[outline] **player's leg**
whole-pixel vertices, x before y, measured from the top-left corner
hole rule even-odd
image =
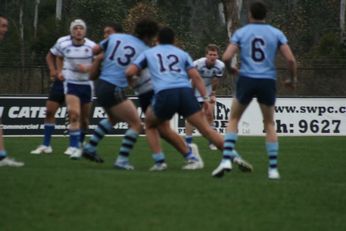
[[[81,108],[81,104],[80,99],[77,95],[67,94],[65,97],[68,112],[70,121],[69,130],[69,147],[70,145],[72,151],[70,157],[72,159],[77,159],[81,156],[80,149],[80,142],[79,144],[80,138],[80,124]]]
[[[207,120],[210,126],[213,130],[216,130],[214,126],[214,115],[215,101],[213,102],[209,102],[209,107],[207,112],[205,112],[206,114]],[[208,146],[210,150],[217,150],[217,148],[209,139],[209,143]]]
[[[53,151],[51,145],[51,138],[54,131],[56,122],[55,115],[60,106],[64,103],[65,99],[65,97],[62,82],[57,80],[55,81],[54,81],[49,93],[48,99],[46,102],[46,113],[44,121],[44,135],[42,144],[37,147],[36,149],[31,151],[30,153],[33,154],[51,153]]]
[[[1,117],[0,119],[0,167],[6,166],[15,167],[20,167],[24,166],[24,163],[22,162],[16,161],[15,159],[8,157],[6,150],[5,150],[3,134],[2,127]]]
[[[145,130],[147,141],[151,150],[153,154],[152,155],[154,161],[154,165],[150,168],[150,171],[162,171],[166,169],[167,165],[165,161],[165,156],[161,148],[160,141],[160,137],[159,130],[157,129],[160,125],[160,124],[166,122],[163,120],[161,120],[157,118],[151,106],[150,105],[146,111],[145,124]]]
[[[136,108],[132,101],[128,99],[117,105],[112,108],[112,112],[109,115],[113,123],[117,121],[122,121],[128,123],[129,129],[125,132],[120,149],[118,157],[114,164],[114,166],[121,169],[130,170],[135,169],[129,163],[129,158],[130,152],[133,148],[136,142],[140,132],[142,131],[142,125]]]
[[[193,139],[193,131],[194,127],[186,120],[185,121],[185,139],[186,143],[190,145],[191,143],[192,145]]]
[[[199,131],[202,135],[213,143],[217,146],[219,150],[222,150],[223,148],[223,137],[210,127],[208,122],[203,111],[201,110],[200,110],[191,115],[186,118],[189,123],[190,123],[199,130]]]
[[[83,85],[82,88],[83,89],[81,93],[80,92],[81,108],[81,113],[80,126],[81,130],[80,141],[81,146],[83,146],[86,133],[88,131],[89,127],[90,115],[92,106],[93,88],[93,84],[91,83],[88,85]]]
[[[262,80],[258,87],[258,97],[257,97],[260,107],[263,116],[264,128],[266,132],[266,150],[268,155],[269,161],[268,175],[269,179],[279,179],[280,177],[278,169],[278,154],[279,148],[278,139],[275,128],[274,117],[274,109],[276,97],[276,81],[269,79],[267,80]]]
[[[254,88],[256,90],[257,82],[249,78],[238,78],[236,95],[232,101],[231,112],[229,122],[226,133],[224,137],[224,143],[223,156],[221,162],[217,168],[211,174],[216,177],[222,177],[225,171],[230,171],[232,168],[231,160],[232,161],[237,164],[242,171],[246,172],[253,171],[252,165],[242,159],[235,149],[236,142],[238,138],[237,131],[238,133],[238,125],[243,113],[251,101],[255,94]]]
[[[83,144],[85,137],[87,131],[89,127],[90,115],[92,104],[93,103],[89,102],[81,105],[81,117],[80,124],[81,130],[80,143]]]
[[[158,125],[157,129],[159,130],[160,136],[170,143],[172,145],[182,154],[185,159],[189,162],[190,159],[193,159],[194,156],[196,160],[197,158],[201,160],[200,163],[201,163],[199,168],[203,167],[203,162],[199,155],[198,149],[196,145],[192,146],[191,148],[187,146],[187,145],[184,141],[184,139],[180,136],[171,128],[169,120],[167,120],[162,123]],[[138,95],[139,104],[143,112],[146,112],[148,108],[151,104],[151,102],[154,96],[154,91],[151,90],[140,94],[141,95]],[[163,164],[160,168],[164,166]]]
[[[232,99],[232,104],[231,108],[232,108],[230,115],[229,123],[227,127],[226,132],[224,139],[225,139],[223,155],[223,159],[228,159],[232,160],[238,155],[235,151],[235,147],[238,137],[237,133],[238,131],[238,125],[243,113],[246,109],[248,104],[245,105],[240,103],[237,98]]]
[[[180,104],[182,100],[183,96],[180,96],[180,91],[177,89],[169,89],[160,92],[153,96],[152,102],[150,107],[146,111],[146,117],[145,121],[146,125],[146,133],[147,139],[153,153],[153,157],[155,164],[151,170],[155,170],[155,165],[159,169],[160,165],[165,165],[166,167],[164,153],[160,145],[160,136],[158,130],[161,132],[161,136],[165,138],[179,150],[186,153],[187,149],[186,145],[181,137],[173,131],[172,131],[170,127],[169,122],[175,113],[179,111]],[[195,98],[191,89],[191,93],[188,97]],[[199,161],[196,157],[194,161]],[[197,110],[199,107],[197,103]],[[187,154],[191,156],[188,152]]]
[[[187,162],[187,165],[186,165],[182,168],[188,170],[193,170],[203,168],[204,164],[202,159],[199,153],[197,145],[187,144],[182,137],[173,130],[170,125],[170,121],[165,121],[159,125],[158,128],[161,137],[165,139],[168,142],[180,152]]]
[[[44,135],[42,144],[40,145],[29,153],[33,154],[52,153],[51,140],[52,135],[55,129],[55,124],[56,120],[55,118],[55,114],[58,109],[60,105],[58,102],[52,101],[48,99],[46,102],[46,116],[44,122]]]
[[[217,177],[223,177],[224,173],[232,169],[232,161],[238,165],[240,170],[244,172],[249,172],[253,171],[252,165],[243,159],[235,149],[235,147],[238,137],[238,125],[242,115],[244,112],[248,104],[241,104],[237,98],[234,98],[232,102],[232,108],[229,122],[227,127],[227,131],[224,137],[224,144],[222,156],[222,159],[218,167],[212,172],[212,176]]]
[[[108,116],[107,118],[101,120],[98,124],[96,128],[93,132],[88,142],[83,147],[83,151],[82,155],[86,158],[93,161],[101,163],[103,162],[102,158],[98,156],[97,151],[97,147],[99,143],[104,137],[106,134],[110,133],[114,125],[117,121],[116,118],[112,118],[112,107],[120,103],[126,99],[126,96],[120,91],[117,93],[115,93],[116,86],[105,81],[99,79],[96,89],[97,100],[99,105],[103,107]]]
[[[48,146],[50,146],[51,138],[52,135],[54,131],[56,121],[55,116],[56,113],[60,106],[60,103],[56,101],[53,101],[48,99],[46,103],[46,116],[44,122],[44,138],[43,145]]]
[[[268,156],[269,160],[268,177],[271,179],[279,179],[280,177],[278,169],[278,155],[279,147],[278,140],[275,128],[274,119],[274,106],[268,106],[260,103],[260,107],[263,115],[264,123],[264,128],[266,132],[266,149]]]

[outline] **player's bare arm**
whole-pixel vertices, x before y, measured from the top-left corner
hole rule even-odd
[[[98,45],[95,45],[92,49],[94,55],[96,55],[100,54],[103,50],[100,45],[96,44]]]
[[[50,52],[48,52],[46,56],[46,60],[49,70],[50,74],[48,75],[50,75],[50,79],[53,80],[54,80],[54,79],[57,75],[57,71],[55,65],[56,60],[56,56],[55,56]]]
[[[224,64],[228,64],[234,56],[238,51],[238,46],[237,46],[233,44],[229,44],[227,48],[222,57],[222,60],[226,63]]]
[[[206,88],[205,87],[204,82],[197,70],[194,68],[190,68],[187,72],[189,76],[192,81],[192,85],[199,91],[201,96],[203,96],[204,100],[204,110],[208,110],[210,98],[207,94]]]
[[[56,58],[57,70],[57,74],[58,72],[57,78],[62,81],[64,80],[64,77],[62,73],[63,63],[63,57],[58,57]]]
[[[95,57],[91,66],[90,67],[89,74],[90,72],[90,78],[91,80],[95,80],[98,79],[98,78],[100,74],[100,70],[101,64],[104,58],[104,53],[102,52],[95,56]]]
[[[216,77],[215,76],[212,80],[212,91],[210,97],[210,103],[215,103],[216,101],[216,90],[219,84],[219,79]]]
[[[298,80],[297,75],[297,65],[296,60],[289,46],[290,45],[285,44],[281,46],[280,47],[280,51],[282,55],[283,55],[287,62],[287,66],[290,73],[290,78],[286,80],[285,81],[284,83],[286,87],[287,87],[290,89],[295,89]]]
[[[133,64],[131,64],[126,70],[125,72],[127,79],[128,82],[131,87],[134,87],[136,85],[137,79],[139,77],[137,77],[140,71],[140,70],[137,65]]]

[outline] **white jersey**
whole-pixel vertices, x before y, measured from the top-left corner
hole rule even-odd
[[[67,36],[60,37],[56,42],[52,48],[51,47],[50,51],[53,55],[58,56],[60,54],[58,50],[58,47],[61,45],[58,45],[64,42],[71,41],[72,39],[71,35],[65,35]]]
[[[224,73],[225,66],[223,62],[217,59],[215,65],[208,67],[206,63],[207,58],[203,57],[194,61],[194,65],[201,76],[204,82],[207,91],[207,95],[210,96],[212,92],[212,82],[213,78],[219,78],[223,77]],[[196,88],[195,90],[195,95],[200,103],[204,101],[199,92]]]
[[[136,94],[139,95],[146,93],[152,90],[153,90],[153,88],[150,73],[147,67],[141,71],[140,76],[136,85],[134,88]]]
[[[91,65],[93,60],[93,54],[92,49],[96,44],[96,43],[86,38],[84,44],[80,45],[74,45],[72,41],[71,36],[64,36],[58,40],[56,45],[50,50],[52,53],[55,52],[57,56],[63,57],[64,61],[63,62],[63,75],[66,82],[78,84],[90,84],[89,79],[89,73],[82,73],[78,71],[78,64],[87,64]]]

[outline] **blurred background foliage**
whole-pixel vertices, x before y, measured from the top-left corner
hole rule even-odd
[[[6,38],[0,45],[0,94],[43,94],[47,93],[49,86],[45,56],[58,37],[68,34],[69,22],[76,18],[81,18],[86,21],[88,28],[88,37],[97,42],[101,41],[103,26],[107,23],[116,21],[122,23],[126,31],[131,33],[135,23],[142,17],[150,17],[155,19],[162,25],[167,25],[173,28],[177,34],[177,45],[189,52],[194,59],[204,56],[205,46],[209,43],[215,43],[219,45],[222,52],[227,45],[229,34],[247,22],[248,0],[102,0],[0,0],[0,13],[9,17],[10,27]],[[342,1],[338,0],[266,0],[269,10],[267,21],[285,32],[299,63],[299,76],[301,80],[299,88],[294,92],[287,92],[278,80],[279,95],[286,96],[346,96],[346,42],[345,28],[340,27]],[[228,95],[233,93],[234,83],[234,78],[228,74],[222,81],[218,94]],[[287,74],[284,61],[278,57],[278,71],[279,79]]]

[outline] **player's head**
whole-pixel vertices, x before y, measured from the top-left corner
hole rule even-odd
[[[215,44],[208,44],[206,48],[206,52],[207,64],[210,65],[214,65],[219,56],[219,49],[217,45]]]
[[[107,24],[106,24],[103,31],[104,35],[104,38],[108,38],[109,35],[116,33],[121,33],[123,32],[123,28],[121,24],[117,23],[109,23]]]
[[[160,44],[174,44],[175,40],[175,35],[174,30],[168,27],[162,27],[164,28],[160,29],[158,37],[158,40]]]
[[[264,2],[258,0],[253,2],[250,5],[250,17],[255,20],[264,20],[266,16],[267,10],[267,8]]]
[[[4,37],[8,30],[8,21],[6,17],[2,15],[0,15],[0,41],[3,40]]]
[[[86,35],[86,31],[87,29],[86,24],[83,20],[79,19],[76,19],[72,21],[70,25],[70,31],[71,35],[74,39],[79,40],[84,39],[84,38]]]
[[[143,19],[136,23],[136,24],[134,32],[136,36],[148,44],[150,44],[154,41],[153,40],[157,35],[159,28],[158,24],[156,21],[149,19]]]

